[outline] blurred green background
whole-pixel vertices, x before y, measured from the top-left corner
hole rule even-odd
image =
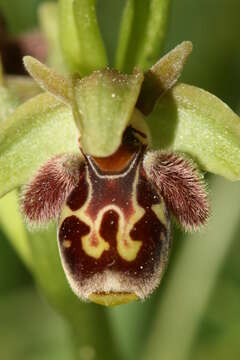
[[[228,359],[235,360],[240,359],[240,238],[240,185],[216,178],[209,178],[209,188],[213,215],[208,228],[195,236],[186,236],[175,228],[173,248],[168,270],[160,287],[152,297],[143,304],[138,303],[119,307],[108,311],[114,334],[123,355],[124,359],[134,360],[139,358],[145,342],[152,351],[152,356],[148,359],[177,360]],[[194,45],[194,52],[186,66],[181,80],[208,90],[226,102],[236,112],[240,113],[240,97],[239,93],[240,71],[239,17],[240,11],[240,0],[173,0],[168,34],[165,49],[167,51],[183,40],[191,40]],[[4,233],[0,227],[0,359],[8,360],[57,359],[72,359],[71,348],[71,341],[68,327],[62,319],[47,303],[36,288],[30,275],[10,245]],[[37,7],[41,0],[0,0],[0,11],[5,15],[10,33],[27,31],[37,26]],[[117,32],[124,0],[98,0],[100,23],[110,57],[112,60],[117,37]],[[84,359],[89,360],[95,358],[90,349],[85,348]]]

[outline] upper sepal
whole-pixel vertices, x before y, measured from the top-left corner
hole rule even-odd
[[[225,177],[231,180],[240,180],[240,118],[228,106],[215,96],[203,90],[196,87],[184,84],[178,84],[161,99],[147,119],[150,129],[152,137],[152,144],[155,149],[168,149],[185,153],[195,160],[202,169]]]
[[[131,119],[140,91],[143,79],[143,75],[140,71],[130,75],[122,74],[115,70],[105,69],[106,70],[93,72],[89,77],[78,79],[73,83],[73,87],[75,104],[74,115],[81,134],[81,145],[86,153],[94,156],[103,157],[108,156],[115,152],[121,143],[123,133]]]

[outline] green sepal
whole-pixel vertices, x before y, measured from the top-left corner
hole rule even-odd
[[[104,69],[108,64],[108,62],[103,42],[97,21],[96,12],[96,0],[73,0],[73,8],[74,16],[78,38],[78,42],[80,50],[80,64],[79,73],[82,75],[89,75],[95,70]]]
[[[142,70],[147,70],[159,59],[165,37],[167,25],[170,0],[148,0],[143,2],[138,0],[128,0],[125,7],[120,32],[115,64],[116,68],[122,71],[131,72],[135,65]]]
[[[147,119],[151,131],[153,147],[183,152],[189,155],[198,162],[199,166],[204,170],[223,176],[231,180],[240,180],[240,118],[225,104],[219,99],[213,95],[203,90],[196,87],[184,84],[179,84],[166,94],[158,103],[154,110]]]
[[[122,74],[115,70],[106,69],[102,71],[96,71],[88,77],[81,79],[76,79],[73,86],[75,105],[74,113],[76,122],[82,135],[80,141],[85,152],[93,156],[103,157],[108,156],[115,152],[119,146],[121,142],[122,135],[124,131],[131,119],[140,90],[143,79],[143,74],[139,72],[129,75]]]
[[[47,2],[41,4],[38,9],[38,14],[41,31],[42,31],[44,35],[47,42],[48,50],[47,64],[55,69],[61,73],[66,73],[66,66],[64,62],[61,50],[60,41],[59,29],[58,16],[58,4],[51,2]]]
[[[184,41],[164,56],[144,74],[144,81],[141,90],[137,105],[144,115],[148,115],[152,111],[157,100],[170,89],[175,85],[178,80],[180,76],[184,66],[188,58],[192,51],[192,43],[189,41]]]
[[[78,151],[77,140],[77,130],[72,117],[72,113],[70,108],[60,102],[52,95],[45,93],[37,96],[31,99],[20,106],[16,110],[7,120],[0,123],[0,196],[2,196],[11,190],[26,183],[38,168],[50,158],[55,155],[67,152],[73,152]]]

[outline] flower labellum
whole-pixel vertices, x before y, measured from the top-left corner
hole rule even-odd
[[[171,235],[170,212],[174,215],[177,221],[187,230],[197,229],[207,220],[209,211],[205,187],[203,182],[193,163],[180,154],[163,151],[150,151],[151,142],[147,126],[142,113],[135,107],[142,80],[140,75],[123,75],[108,69],[94,73],[82,81],[77,82],[78,89],[66,91],[65,87],[72,83],[64,80],[59,86],[55,86],[55,80],[60,81],[54,72],[51,77],[49,71],[28,58],[26,64],[29,71],[42,87],[46,88],[65,103],[72,107],[77,125],[81,124],[80,129],[80,145],[79,154],[62,154],[51,159],[41,167],[30,182],[25,186],[22,196],[22,209],[29,225],[41,225],[58,218],[58,241],[62,264],[71,287],[79,298],[105,305],[116,305],[138,299],[146,299],[159,284],[167,264],[171,245]],[[108,154],[106,135],[101,150],[107,155],[95,156],[95,150],[98,145],[93,144],[87,136],[93,131],[93,118],[97,116],[97,110],[106,117],[106,126],[109,126],[106,110],[114,107],[114,119],[111,123],[112,133],[120,134],[121,140],[115,151]],[[96,138],[101,142],[101,136],[105,125],[96,119]],[[125,103],[128,115],[122,121]],[[96,110],[87,106],[95,103]]]

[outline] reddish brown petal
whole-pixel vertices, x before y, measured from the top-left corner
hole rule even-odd
[[[56,218],[59,214],[66,199],[78,182],[81,169],[84,165],[82,158],[80,156],[72,155],[62,155],[50,159],[47,163],[42,166],[30,183],[25,186],[22,196],[21,207],[27,221],[31,225],[39,225],[44,224]]]
[[[204,182],[200,175],[194,166],[192,162],[177,154],[158,151],[154,151],[146,153],[144,160],[144,168],[149,179],[156,187],[159,190],[166,202],[168,207],[182,226],[187,230],[196,230],[201,225],[205,223],[209,215],[209,206]]]

